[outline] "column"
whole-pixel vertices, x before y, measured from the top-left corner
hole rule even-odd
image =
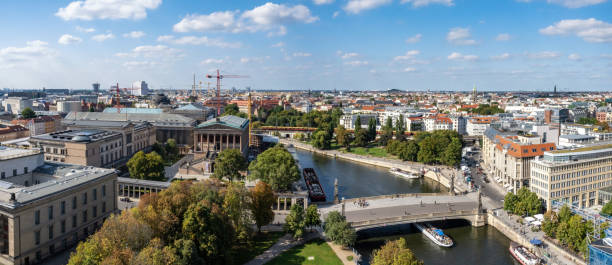
[[[199,150],[197,150],[198,144],[197,146],[198,141],[196,140],[198,136],[198,134],[194,132],[194,138],[193,151],[194,153]]]
[[[279,210],[280,210],[280,198],[277,198],[277,205],[276,209]]]
[[[213,136],[213,150],[216,151],[217,151],[216,141],[217,137],[216,132]]]
[[[22,238],[19,236],[20,232],[20,218],[21,217],[17,216],[13,218],[8,218],[8,239],[9,243],[8,250],[8,255],[11,257],[16,257],[21,255],[21,250],[20,248],[21,244],[20,240]]]

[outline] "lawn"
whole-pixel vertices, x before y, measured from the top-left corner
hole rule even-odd
[[[352,147],[349,152],[345,150],[345,152],[353,153],[354,154],[367,156],[368,155],[376,157],[386,157],[390,156],[386,151],[384,148],[378,147]]]
[[[276,243],[280,237],[281,237],[286,233],[282,232],[262,232],[262,233],[253,237],[253,242],[252,246],[242,246],[232,249],[234,259],[232,264],[239,265],[246,263],[264,252]]]
[[[342,261],[338,258],[326,242],[320,239],[315,239],[303,245],[297,246],[283,253],[270,261],[265,265],[297,265],[301,264],[306,265],[343,265]]]

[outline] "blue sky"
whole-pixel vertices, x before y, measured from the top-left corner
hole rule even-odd
[[[136,80],[145,80],[154,88],[189,88],[194,74],[206,85],[204,75],[220,68],[224,73],[248,75],[249,78],[224,80],[224,88],[250,86],[255,89],[344,89],[469,90],[475,85],[481,90],[536,90],[551,89],[556,83],[561,90],[612,90],[612,0],[296,0],[281,2],[254,1],[85,0],[81,1],[3,1],[0,5],[3,14],[0,21],[0,87],[19,88],[90,88],[93,82],[101,82],[103,89],[118,81],[122,87]]]

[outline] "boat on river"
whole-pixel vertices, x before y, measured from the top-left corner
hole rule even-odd
[[[392,168],[388,171],[392,174],[403,178],[410,179],[416,179],[421,177],[417,175],[410,172],[405,171],[398,168]]]
[[[430,224],[426,223],[422,224],[418,223],[415,223],[416,228],[418,229],[426,236],[435,243],[440,246],[445,247],[449,247],[453,246],[454,243],[452,239],[448,236],[444,234],[442,230],[430,225]]]
[[[521,245],[514,242],[511,242],[509,249],[509,250],[511,254],[517,261],[523,265],[537,265],[541,264],[541,260],[534,254],[525,247]]]
[[[313,168],[304,168],[302,172],[303,177],[305,181],[309,194],[310,199],[312,202],[325,201],[326,201],[326,197],[321,184],[320,183],[318,177],[315,172]]]

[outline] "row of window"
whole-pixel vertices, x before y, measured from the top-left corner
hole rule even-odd
[[[47,206],[48,218],[49,220],[53,220],[54,216],[54,206],[52,205]],[[39,226],[40,222],[40,217],[41,211],[37,209],[34,213],[34,224]],[[60,215],[66,214],[66,201],[60,201]],[[87,191],[81,194],[82,205],[86,205],[88,200],[88,193]],[[71,207],[74,211],[77,207],[77,196],[73,196],[72,201]],[[97,188],[92,189],[92,196],[94,201],[96,201],[98,197]],[[106,185],[102,185],[101,188],[102,197],[106,197]],[[103,212],[105,212],[106,206],[106,202],[103,202]]]
[[[62,148],[58,149],[59,148],[55,148],[45,147],[45,153],[47,153],[51,154],[51,153],[55,154],[59,154],[63,155],[67,154],[67,150]]]
[[[13,169],[12,171],[12,175],[13,177],[18,175],[19,174],[18,169]],[[1,172],[0,173],[0,178],[3,179],[7,178],[7,174],[3,171]],[[22,175],[23,174],[27,174],[29,171],[28,167],[24,167]]]
[[[55,232],[55,223],[50,223],[47,229],[48,240],[52,240],[55,236],[54,234]],[[60,236],[66,233],[67,229],[67,223],[66,219],[62,219],[59,223],[60,227]],[[39,245],[41,242],[41,229],[34,230],[34,235],[35,245]],[[82,225],[88,221],[89,214],[87,209],[82,211]],[[72,215],[71,222],[71,228],[76,228],[78,224],[77,214]],[[92,218],[98,218],[98,210],[97,206],[92,206]],[[106,211],[106,202],[103,202],[101,212],[102,216]]]
[[[579,192],[584,192],[584,191],[596,189],[607,186],[612,185],[612,181],[603,181],[603,182],[592,184],[587,185],[579,187],[562,190],[561,191],[551,192],[551,196],[552,198],[556,198],[562,196],[573,194]]]

